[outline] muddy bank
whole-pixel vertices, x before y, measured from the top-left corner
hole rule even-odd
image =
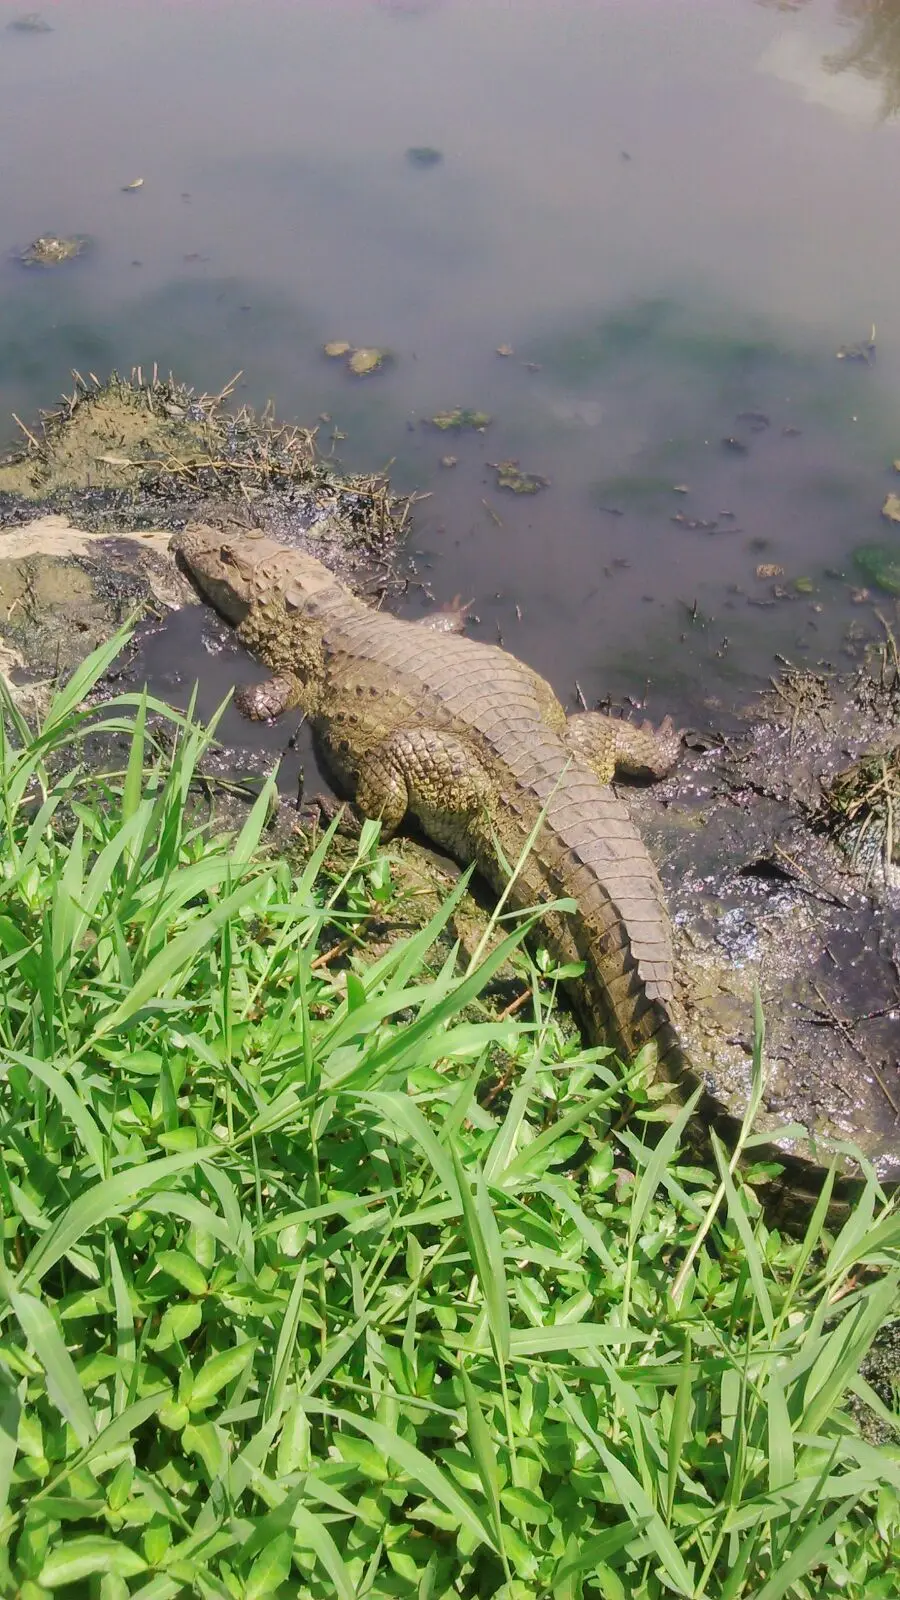
[[[686,750],[677,773],[662,786],[628,789],[625,795],[663,877],[674,922],[686,1043],[714,1107],[730,1121],[741,1118],[751,1089],[753,992],[759,988],[767,1020],[768,1079],[759,1130],[820,1169],[851,1140],[888,1181],[900,1176],[900,904],[891,813],[878,777],[900,744],[900,671],[891,639],[853,678],[786,670],[770,693],[748,707],[742,732],[710,750]],[[177,639],[201,640],[218,672],[216,705],[233,681],[256,670],[177,573],[166,550],[171,531],[194,518],[237,527],[255,526],[314,551],[353,583],[391,599],[395,557],[409,512],[381,479],[347,479],[317,455],[315,434],[224,410],[226,397],[196,397],[172,384],[136,379],[81,386],[0,468],[0,626],[6,671],[18,663],[44,683],[64,674],[126,618],[139,612],[152,623],[110,675],[110,688],[141,687],[148,677],[148,648],[170,656],[174,703],[184,704],[190,691]],[[211,795],[239,807],[293,737],[292,729],[250,726],[234,715],[210,764]],[[283,767],[285,796],[274,837],[287,848],[307,829],[320,779],[310,763],[298,809],[297,770]],[[406,858],[440,890],[446,879],[427,854]],[[863,758],[868,789],[839,776]]]
[[[832,795],[868,759],[881,766],[896,760],[900,736],[900,673],[892,640],[851,677],[785,671],[772,690],[746,711],[747,729],[717,749],[686,753],[677,773],[660,787],[628,791],[629,804],[662,874],[673,919],[687,1044],[717,1102],[734,1113],[747,1101],[751,1078],[753,994],[758,986],[766,1016],[768,1077],[760,1132],[800,1123],[810,1136],[793,1147],[811,1161],[823,1162],[847,1140],[859,1146],[886,1181],[900,1177],[900,871],[884,855],[885,830],[870,829],[872,849],[865,855],[854,849],[855,832],[836,827]]]
[[[384,570],[408,520],[409,501],[394,497],[382,475],[347,476],[321,451],[317,430],[279,425],[271,415],[227,410],[230,388],[215,396],[199,395],[170,379],[137,370],[127,380],[114,375],[106,383],[76,375],[73,393],[33,424],[18,423],[21,438],[0,463],[0,631],[6,644],[40,679],[67,672],[129,616],[159,622],[193,596],[166,553],[170,534],[190,520],[208,520],[222,526],[262,526],[287,542],[307,546],[349,577],[358,571]]]

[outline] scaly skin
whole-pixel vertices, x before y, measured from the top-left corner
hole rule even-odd
[[[659,777],[672,768],[681,742],[667,719],[658,732],[590,712],[568,718],[547,682],[509,653],[447,632],[446,613],[427,619],[428,628],[371,610],[317,561],[255,533],[231,537],[202,525],[175,536],[172,546],[200,589],[236,629],[241,642],[273,669],[274,679],[243,696],[249,714],[269,718],[292,706],[303,709],[334,780],[365,816],[379,818],[387,836],[410,814],[429,838],[465,863],[473,862],[498,892],[507,884],[506,863],[517,863],[543,808],[546,819],[513,887],[511,903],[522,908],[566,896],[576,900],[579,915],[545,912],[541,935],[558,961],[584,961],[585,974],[574,987],[575,1001],[594,1040],[612,1039],[627,1056],[652,1039],[663,1061],[680,1076],[681,1054],[671,1019],[674,968],[670,929],[657,873],[621,799],[608,786],[617,768]]]

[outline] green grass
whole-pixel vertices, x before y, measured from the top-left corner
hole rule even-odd
[[[768,1230],[750,1180],[719,1151],[715,1174],[678,1153],[682,1128],[648,1088],[646,1063],[626,1074],[608,1051],[575,1049],[554,1018],[553,980],[520,953],[524,923],[500,922],[501,939],[473,971],[435,954],[455,897],[428,923],[366,960],[370,917],[403,912],[373,826],[343,858],[328,833],[299,868],[261,848],[271,794],[265,791],[235,838],[202,834],[188,798],[210,734],[131,696],[89,713],[79,707],[117,642],[79,671],[34,734],[4,695],[0,769],[0,1092],[3,1236],[0,1343],[0,1592],[30,1600],[59,1589],[68,1597],[382,1597],[711,1597],[896,1596],[900,1565],[900,1457],[896,1417],[858,1374],[878,1329],[897,1309],[900,1221],[870,1173],[859,1206],[833,1237],[819,1208],[802,1240]],[[509,956],[535,989],[531,1021],[492,1013],[485,990]],[[91,776],[75,759],[97,720],[131,745],[125,773]],[[862,1398],[889,1442],[870,1443],[853,1419]],[[148,727],[169,718],[164,752]],[[324,959],[338,938],[348,959]]]

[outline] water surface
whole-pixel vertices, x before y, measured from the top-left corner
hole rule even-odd
[[[438,597],[473,596],[479,636],[500,639],[550,677],[564,698],[625,695],[702,720],[746,699],[782,656],[841,664],[895,607],[891,596],[863,595],[853,547],[900,536],[879,514],[900,448],[900,213],[900,4],[680,0],[340,0],[47,0],[45,34],[7,28],[22,7],[0,2],[0,171],[3,248],[12,254],[42,232],[89,234],[91,250],[59,271],[25,271],[6,259],[0,308],[0,412],[27,416],[66,385],[69,371],[158,364],[208,391],[243,369],[237,396],[307,422],[327,414],[320,437],[354,469],[392,462],[396,483],[428,493],[415,521],[413,560]],[[386,371],[359,381],[321,356],[324,342],[336,338],[391,348]],[[445,437],[424,420],[452,406],[481,408],[495,419],[485,433]],[[512,458],[551,485],[521,498],[498,489],[490,463]],[[835,359],[839,346],[865,339],[877,328],[875,365]],[[423,145],[441,151],[440,163],[413,165],[406,151]],[[757,578],[759,566],[783,567],[784,577]]]

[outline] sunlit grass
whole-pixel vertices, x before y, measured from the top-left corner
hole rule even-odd
[[[0,1591],[31,1600],[48,1591],[103,1597],[473,1596],[632,1597],[896,1596],[900,1481],[897,1421],[858,1373],[884,1319],[897,1314],[900,1222],[873,1179],[835,1238],[826,1229],[827,1191],[801,1240],[768,1229],[752,1187],[722,1151],[715,1172],[691,1166],[678,1145],[690,1108],[672,1122],[637,1065],[627,1075],[607,1051],[574,1049],[557,1025],[547,988],[520,950],[529,919],[506,923],[473,972],[437,953],[464,883],[428,924],[369,961],[358,929],[396,893],[373,826],[348,855],[328,832],[298,869],[263,849],[271,786],[232,838],[200,831],[189,794],[210,734],[135,696],[86,713],[80,703],[117,646],[113,641],[58,696],[36,734],[5,695],[0,762],[0,1011],[3,1249],[0,1349]],[[534,977],[534,1020],[501,1019],[483,1002],[487,985],[511,955]],[[102,780],[72,762],[97,721],[131,741],[127,771]],[[890,1443],[862,1438],[848,1402],[865,1399]],[[355,951],[343,965],[322,958],[337,935]],[[147,727],[168,718],[164,754]]]

